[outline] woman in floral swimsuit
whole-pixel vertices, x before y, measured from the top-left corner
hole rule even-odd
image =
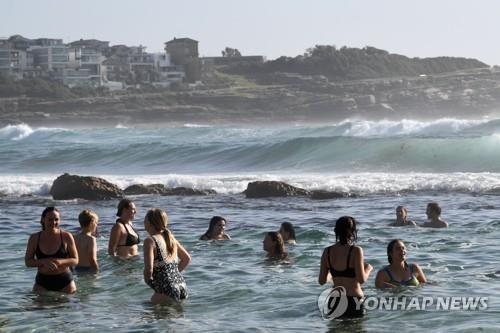
[[[167,215],[162,209],[153,208],[148,211],[144,220],[144,225],[146,230],[150,235],[144,242],[144,259],[145,263],[144,274],[144,280],[155,292],[150,300],[154,303],[161,303],[173,300],[179,301],[187,298],[187,288],[184,279],[180,273],[184,270],[189,263],[191,259],[190,255],[184,248],[175,238],[172,232],[167,229],[168,219]]]

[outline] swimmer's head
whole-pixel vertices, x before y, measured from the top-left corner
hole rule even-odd
[[[145,228],[147,223],[151,223],[149,224],[158,232],[162,232],[167,229],[168,221],[168,217],[166,213],[161,209],[157,208],[153,208],[148,210],[144,220]]]
[[[408,213],[407,214],[407,209],[403,206],[398,206],[396,209],[396,214],[397,218],[404,219],[406,218]]]
[[[132,220],[136,212],[136,208],[134,203],[129,199],[123,198],[125,199],[120,200],[120,201],[117,207],[117,211],[116,216],[120,217],[120,218],[124,217],[124,214],[127,213],[127,217],[131,220]]]
[[[78,217],[79,223],[82,229],[88,228],[91,224],[91,223],[95,223],[97,226],[98,220],[98,215],[93,211],[86,209],[81,212]]]
[[[438,203],[432,202],[430,203],[428,203],[426,211],[428,218],[437,217],[439,217],[441,214],[441,208]]]
[[[287,239],[294,240],[296,239],[295,232],[295,230],[292,223],[288,222],[284,222],[281,224],[280,233],[282,235],[284,239],[286,234],[288,236]]]
[[[267,232],[263,242],[263,246],[264,250],[274,254],[276,256],[283,256],[285,253],[285,248],[283,239],[281,235],[277,232]]]
[[[226,222],[225,218],[224,218],[220,216],[213,216],[210,221],[209,223],[209,227],[206,233],[207,237],[216,236],[224,232],[225,226],[227,222]]]
[[[42,228],[42,230],[45,230],[45,223],[48,222],[55,222],[57,227],[59,226],[60,218],[60,211],[56,207],[50,206],[52,207],[46,207],[43,211],[41,217],[41,221],[40,221]]]
[[[397,256],[398,257],[404,261],[406,260],[406,255],[407,253],[406,248],[402,240],[400,239],[395,239],[390,242],[389,243],[387,247],[387,253],[388,261],[390,264],[395,260],[397,260]]]
[[[338,241],[342,244],[348,244],[353,242],[357,240],[357,236],[356,221],[353,217],[347,216],[343,216],[338,219],[335,226],[334,230],[336,237],[336,241]]]

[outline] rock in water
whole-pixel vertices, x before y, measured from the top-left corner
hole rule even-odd
[[[167,190],[163,184],[156,184],[146,185],[140,184],[136,184],[128,187],[124,190],[124,193],[128,195],[132,195],[151,194],[162,194],[166,192]]]
[[[75,175],[70,175],[66,173],[57,178],[53,183],[50,192],[55,200],[67,200],[80,198],[90,200],[102,200],[123,197],[123,191],[118,186],[98,177],[86,177]]]
[[[301,188],[295,187],[286,183],[282,182],[274,181],[256,181],[254,182],[248,183],[247,188],[244,192],[247,198],[254,198],[277,197],[302,196],[309,196],[309,191]]]
[[[196,189],[181,187],[177,187],[175,188],[171,188],[166,190],[162,195],[168,196],[172,195],[173,196],[198,196],[212,195],[218,193],[214,190],[210,189],[204,189],[200,190]]]

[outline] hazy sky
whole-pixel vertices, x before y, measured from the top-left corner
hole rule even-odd
[[[76,1],[54,0],[0,0],[0,37],[8,37],[17,33],[29,38],[47,37],[64,39],[66,43],[82,38],[94,38],[108,41],[112,44],[145,45],[149,52],[162,51],[163,43],[175,37],[189,37],[199,41],[199,48],[201,56],[218,56],[226,46],[238,48],[243,55],[264,55],[270,60],[282,55],[295,56],[318,44],[358,47],[372,46],[412,57],[447,56],[459,56],[476,58],[491,65],[500,64],[500,0],[420,0],[416,1],[398,0],[191,0],[94,0]]]

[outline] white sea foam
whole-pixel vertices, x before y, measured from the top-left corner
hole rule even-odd
[[[197,189],[214,189],[220,194],[235,194],[243,192],[249,182],[260,180],[268,180],[283,181],[292,185],[311,190],[320,190],[350,192],[362,195],[407,192],[407,191],[424,192],[428,191],[482,193],[491,192],[500,192],[500,173],[409,173],[405,174],[387,173],[354,173],[332,174],[260,174],[198,175],[180,174],[154,175],[118,175],[95,175],[116,184],[123,189],[134,184],[162,184],[168,187],[185,187]],[[52,182],[58,175],[0,175],[0,192],[13,196],[18,196],[26,194],[48,195]]]
[[[432,136],[436,135],[440,136],[448,134],[454,134],[467,129],[489,122],[489,119],[477,120],[467,120],[448,118],[444,118],[433,121],[421,121],[404,119],[399,121],[384,120],[380,121],[352,120],[345,120],[336,125],[341,131],[340,135],[346,136],[367,137],[378,136],[385,137],[407,135],[428,135]]]

